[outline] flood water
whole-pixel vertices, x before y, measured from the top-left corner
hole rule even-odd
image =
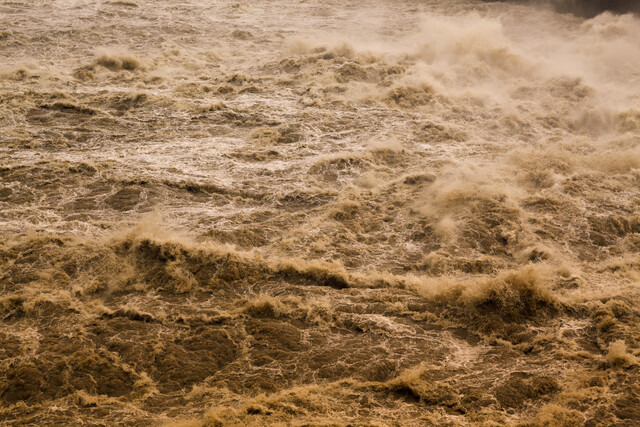
[[[468,0],[306,0],[204,1],[17,0],[0,2],[0,422],[9,425],[240,426],[244,425],[419,426],[431,425],[634,426],[640,417],[640,18],[604,12],[590,19],[558,12],[548,5]]]

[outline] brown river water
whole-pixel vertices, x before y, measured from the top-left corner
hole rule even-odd
[[[546,5],[468,0],[306,0],[204,1],[17,0],[0,2],[0,424],[11,426],[75,425],[185,426],[503,426],[636,426],[640,416],[640,18],[606,12],[590,18],[560,13]]]

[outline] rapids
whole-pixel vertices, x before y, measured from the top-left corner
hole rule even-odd
[[[421,425],[633,426],[640,416],[640,17],[600,10],[573,14],[548,2],[489,2],[478,0],[257,0],[253,1],[191,0],[17,0],[0,2],[0,420],[3,425],[127,425],[208,426],[247,425]]]

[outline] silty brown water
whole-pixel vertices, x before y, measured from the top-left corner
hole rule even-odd
[[[477,1],[252,1],[9,1],[0,4],[0,319],[0,420],[8,425],[577,425],[634,425],[640,417],[640,302],[638,293],[640,238],[640,21],[633,15],[600,14],[591,19],[557,13],[551,6]]]

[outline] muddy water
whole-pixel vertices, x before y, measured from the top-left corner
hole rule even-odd
[[[640,19],[631,15],[602,14],[587,20],[542,6],[462,0],[434,1],[81,1],[61,0],[0,2],[0,421],[9,425],[635,425],[640,417]]]

